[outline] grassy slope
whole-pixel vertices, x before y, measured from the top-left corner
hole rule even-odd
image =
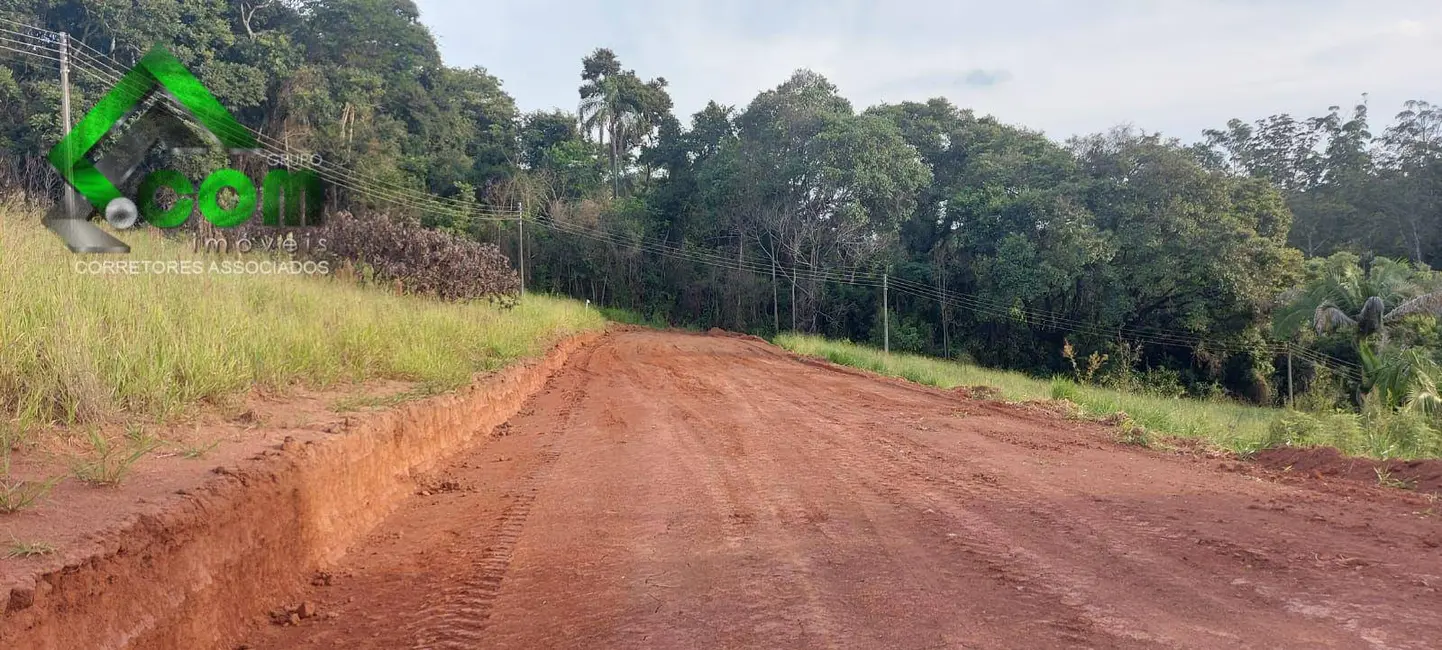
[[[193,259],[188,247],[136,232],[125,237],[133,250],[129,256],[75,256],[40,225],[38,213],[0,204],[0,433],[21,434],[45,422],[76,422],[128,414],[161,417],[258,386],[280,388],[293,383],[320,386],[379,378],[412,380],[436,389],[459,385],[478,371],[494,369],[519,358],[539,353],[557,337],[605,325],[603,315],[570,300],[528,295],[515,309],[503,310],[485,303],[452,304],[386,292],[326,278],[201,275],[96,276],[74,272],[75,261],[93,259],[154,260]]]
[[[1155,397],[1090,386],[1080,386],[1070,382],[1041,380],[1016,372],[990,369],[932,358],[906,354],[887,355],[873,348],[811,336],[785,334],[777,337],[776,343],[792,351],[883,374],[943,388],[961,386],[984,385],[998,388],[1004,398],[1015,401],[1066,398],[1079,405],[1087,415],[1100,416],[1123,412],[1134,422],[1148,430],[1172,435],[1207,438],[1220,445],[1239,451],[1249,451],[1273,443],[1269,439],[1269,428],[1285,413],[1279,410],[1231,403]]]

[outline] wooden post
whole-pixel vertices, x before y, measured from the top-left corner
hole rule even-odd
[[[736,285],[737,308],[736,319],[737,330],[741,331],[745,329],[745,320],[743,316],[743,296],[744,292],[742,278],[744,274],[744,234],[738,230],[738,275]]]
[[[524,234],[524,203],[518,205],[518,273],[520,281],[520,291],[523,296],[525,293],[525,257]]]
[[[1293,383],[1292,358],[1292,345],[1289,341],[1287,344],[1287,375],[1288,397],[1288,408],[1295,408],[1294,402]]]
[[[889,274],[884,273],[883,278],[883,299],[882,303],[884,334],[884,352],[889,355],[889,317],[888,296]]]
[[[773,293],[773,327],[775,332],[779,334],[779,319],[778,296],[778,288],[776,284],[776,260],[774,252],[771,256],[772,265],[771,274]]]

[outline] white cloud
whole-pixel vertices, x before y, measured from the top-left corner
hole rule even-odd
[[[575,107],[581,57],[597,47],[610,47],[643,77],[666,76],[680,116],[690,115],[711,99],[741,107],[803,66],[828,76],[857,107],[944,95],[959,105],[1063,137],[1127,122],[1187,139],[1234,116],[1249,120],[1280,112],[1316,116],[1332,104],[1351,105],[1369,92],[1377,127],[1409,99],[1442,100],[1442,3],[1423,1],[1305,0],[1109,1],[1019,0],[1002,4],[932,0],[716,2],[647,0],[609,8],[581,2],[508,0],[481,4],[455,0],[421,0],[422,19],[438,36],[445,59],[452,65],[484,65],[501,78],[523,108]],[[1005,81],[989,85],[964,83],[975,72]]]

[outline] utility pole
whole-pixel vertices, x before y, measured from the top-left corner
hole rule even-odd
[[[1287,344],[1287,369],[1288,391],[1288,408],[1295,408],[1294,402],[1293,383],[1292,358],[1292,345],[1290,341]]]
[[[771,256],[771,276],[773,292],[773,325],[775,333],[780,333],[779,326],[778,289],[776,282],[776,259],[774,251]]]
[[[882,305],[883,311],[884,341],[884,352],[889,355],[889,315],[888,300],[889,274],[883,273],[883,301]]]
[[[524,203],[519,203],[518,208],[518,273],[520,280],[520,291],[523,296],[525,293],[525,249],[524,242]]]
[[[949,313],[946,288],[947,273],[946,268],[946,261],[944,248],[938,248],[934,266],[940,299],[939,312],[943,333],[944,358],[950,359],[949,323]]]
[[[62,118],[61,122],[62,140],[69,135],[72,127],[71,112],[71,101],[69,77],[69,38],[68,33],[62,32],[59,36],[60,72],[61,94],[61,108]],[[75,208],[73,190],[68,182],[62,182],[63,199],[67,216],[74,214]],[[71,151],[67,148],[65,152],[67,168],[69,168]]]
[[[743,291],[741,279],[739,276],[736,284],[737,290],[737,330],[744,330],[745,326],[743,314]],[[738,229],[738,276],[744,274],[744,234]]]
[[[944,265],[939,272],[939,285],[941,296],[941,303],[940,307],[943,330],[944,348],[945,358],[950,359],[948,308],[945,279],[946,274]]]

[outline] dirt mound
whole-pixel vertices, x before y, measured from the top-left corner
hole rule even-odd
[[[1261,451],[1256,455],[1255,462],[1267,468],[1376,484],[1384,481],[1397,486],[1406,486],[1419,491],[1436,492],[1442,493],[1442,460],[1382,461],[1345,456],[1339,450],[1329,447],[1311,448],[1278,448]]]
[[[749,334],[725,330],[720,328],[712,327],[707,332],[707,336],[718,336],[746,340],[763,343],[767,343],[765,339]]]
[[[1039,400],[1025,400],[1021,406],[1070,419],[1080,418],[1084,413],[1080,406],[1069,400],[1064,399],[1058,400],[1043,399]]]
[[[971,386],[957,386],[950,391],[955,395],[964,399],[991,400],[998,400],[1002,397],[999,389],[990,386],[982,385],[975,385]]]

